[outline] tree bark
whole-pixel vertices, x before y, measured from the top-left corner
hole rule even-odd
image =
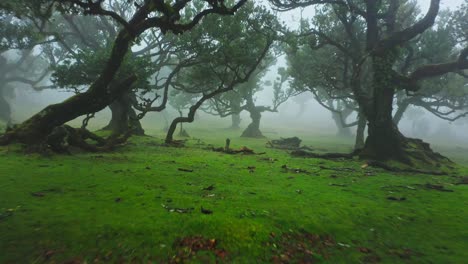
[[[24,122],[17,128],[11,131],[6,137],[9,141],[14,140],[28,144],[41,143],[54,128],[85,114],[97,112],[105,108],[124,92],[128,90],[132,84],[137,80],[135,75],[130,76],[119,84],[112,82],[115,75],[123,61],[131,43],[134,38],[126,30],[122,30],[119,34],[114,43],[111,55],[102,73],[86,92],[71,97],[61,103],[50,105]]]
[[[405,101],[404,99],[401,103],[397,105],[398,107],[396,112],[393,118],[395,125],[397,125],[397,127],[399,123],[403,117],[404,114],[408,108],[410,104],[410,102],[407,98]]]
[[[357,150],[364,148],[365,142],[365,136],[364,134],[367,122],[367,120],[363,114],[361,112],[358,116],[358,123],[356,133],[356,137],[354,149]]]
[[[241,120],[240,115],[239,113],[233,113],[231,116],[231,125],[230,129],[235,129],[235,130],[240,128],[240,124]]]
[[[392,72],[391,66],[393,61],[391,54],[379,56],[374,56],[372,61],[373,67],[373,101],[370,107],[365,108],[365,112],[368,122],[368,134],[362,156],[367,156],[381,160],[393,159],[403,162],[408,163],[409,161],[404,152],[405,137],[399,131],[393,120],[392,114],[395,91],[393,81],[389,73]]]
[[[344,127],[343,125],[343,121],[346,121],[347,117],[351,114],[351,111],[344,110],[340,113],[332,112],[332,118],[334,121],[336,125],[338,131],[337,132],[337,136],[342,137],[350,137],[351,135],[351,131],[349,127]]]
[[[264,137],[264,136],[260,130],[261,111],[258,110],[257,107],[250,107],[246,110],[250,113],[251,121],[251,122],[248,126],[243,132],[241,136],[242,137],[259,138]]]
[[[137,118],[137,115],[135,111],[132,106],[132,96],[135,96],[131,93],[126,93],[128,94],[123,95],[109,105],[112,115],[111,119],[108,125],[103,128],[103,130],[108,130],[112,131],[117,134],[125,134],[132,128],[132,135],[144,135],[145,133],[140,122]]]

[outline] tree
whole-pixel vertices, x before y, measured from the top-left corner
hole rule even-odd
[[[177,117],[170,125],[166,138],[166,143],[172,143],[174,130],[179,123],[193,122],[196,112],[205,102],[230,92],[243,83],[248,82],[269,56],[271,47],[276,38],[275,18],[261,6],[256,6],[252,3],[249,3],[234,16],[230,17],[211,17],[198,28],[185,35],[188,39],[179,38],[182,48],[178,49],[184,52],[185,57],[191,57],[192,61],[188,67],[184,67],[178,74],[176,80],[173,85],[174,89],[191,94],[190,99],[196,98],[190,107],[187,116]]]
[[[397,90],[404,90],[410,93],[418,91],[422,88],[418,83],[424,79],[441,75],[468,68],[468,47],[461,51],[457,59],[451,62],[423,65],[408,74],[401,74],[394,70],[394,66],[402,54],[400,48],[427,30],[432,26],[439,11],[440,0],[431,0],[430,8],[424,17],[413,23],[406,25],[401,22],[406,18],[401,16],[402,7],[402,1],[395,0],[381,1],[366,0],[359,4],[354,1],[293,1],[271,0],[275,5],[281,8],[288,9],[300,6],[327,3],[333,3],[336,10],[343,10],[346,16],[342,16],[343,22],[359,19],[365,23],[365,49],[361,57],[351,83],[351,87],[356,100],[368,121],[368,135],[363,151],[359,154],[363,157],[383,160],[392,159],[410,164],[414,161],[420,161],[430,165],[442,161],[441,156],[432,152],[427,144],[419,140],[408,139],[401,134],[394,123],[392,114],[394,97]],[[370,92],[363,90],[360,84],[363,77],[362,73],[370,72],[368,80],[370,87]]]
[[[284,85],[288,79],[288,74],[284,68],[278,68],[278,77],[273,83],[273,95],[272,106],[257,105],[255,101],[254,94],[261,90],[258,85],[262,85],[260,75],[256,75],[256,78],[253,78],[253,81],[247,82],[245,87],[241,87],[239,91],[245,102],[244,106],[240,108],[250,113],[251,122],[243,132],[241,137],[251,137],[253,138],[264,137],[260,130],[260,126],[261,116],[263,112],[277,112],[279,107],[291,97],[295,95],[292,89],[285,88]]]
[[[8,132],[1,138],[0,143],[7,144],[13,141],[17,141],[25,143],[37,143],[43,141],[54,128],[82,115],[96,112],[106,107],[123,93],[138,79],[134,73],[128,73],[123,81],[116,81],[114,78],[128,53],[128,51],[140,35],[148,29],[159,29],[162,33],[170,32],[180,34],[193,28],[205,17],[210,14],[233,15],[247,0],[236,1],[233,5],[227,6],[224,1],[201,1],[196,3],[202,7],[201,12],[194,14],[188,19],[181,20],[181,14],[188,5],[193,5],[185,1],[177,1],[171,4],[167,4],[162,1],[145,1],[140,5],[135,2],[138,7],[129,20],[124,18],[117,13],[106,9],[102,0],[90,1],[66,0],[57,3],[62,12],[78,12],[86,14],[111,17],[121,24],[121,28],[115,39],[108,59],[98,78],[93,82],[87,91],[74,96],[61,103],[50,105],[14,129]]]
[[[360,114],[359,106],[356,102],[351,88],[350,81],[356,68],[352,66],[359,62],[359,57],[362,52],[363,27],[360,21],[354,19],[343,24],[340,19],[343,15],[331,7],[316,8],[316,14],[311,21],[302,20],[300,29],[295,38],[291,37],[287,44],[286,50],[289,73],[292,79],[292,88],[299,92],[310,92],[318,103],[330,112],[338,130],[337,136],[350,136],[350,127],[357,126],[355,149],[363,148],[364,141],[365,118]],[[351,122],[346,119],[353,113],[357,113],[357,120]],[[367,86],[361,89],[368,89]],[[349,35],[352,31],[351,38]]]
[[[10,124],[12,111],[8,99],[14,96],[14,90],[17,85],[27,85],[37,90],[41,90],[40,83],[47,75],[49,71],[41,69],[46,68],[42,52],[33,52],[37,46],[55,41],[54,39],[46,39],[47,35],[44,31],[44,23],[40,18],[36,19],[31,17],[26,17],[19,19],[12,14],[6,11],[0,10],[0,104],[0,120]],[[19,14],[19,10],[15,9],[15,14]]]

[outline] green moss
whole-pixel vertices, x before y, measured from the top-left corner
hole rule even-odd
[[[420,175],[392,174],[376,169],[361,169],[362,162],[336,162],[324,160],[291,158],[286,152],[264,148],[267,139],[251,139],[239,138],[236,132],[191,129],[190,134],[202,140],[189,140],[186,148],[171,148],[160,146],[163,136],[132,138],[128,145],[113,153],[45,157],[21,154],[11,147],[0,148],[0,252],[0,263],[57,262],[76,260],[91,262],[97,259],[111,262],[136,260],[160,262],[169,260],[178,250],[172,245],[181,237],[201,235],[208,238],[216,238],[220,247],[228,251],[227,261],[234,263],[251,263],[252,258],[262,262],[269,262],[274,251],[269,242],[271,233],[279,234],[302,229],[314,234],[329,235],[337,242],[326,262],[331,263],[358,263],[368,255],[359,251],[360,246],[368,248],[385,263],[413,262],[418,263],[463,263],[467,258],[468,232],[466,228],[468,191],[467,185],[451,185],[457,180],[452,177]],[[223,147],[225,137],[231,138],[231,148],[246,146],[267,154],[258,156],[226,155],[206,150],[202,142]],[[350,151],[351,145],[332,137],[303,138],[306,144],[327,151]],[[172,213],[163,208],[162,204],[180,208],[194,207],[194,212],[187,214]],[[455,192],[443,192],[422,188],[420,184],[440,184]],[[284,173],[280,166],[285,164],[289,167],[305,169],[311,173]],[[200,213],[200,206],[215,211],[211,216]],[[388,196],[405,197],[405,201],[389,201]],[[459,174],[468,173],[468,168],[457,168]],[[213,184],[216,188],[210,192],[202,189]],[[182,172],[179,168],[193,169],[193,172]],[[408,249],[411,253],[408,259],[403,258]],[[254,172],[249,172],[248,166],[255,166]],[[330,170],[323,167],[343,170]]]

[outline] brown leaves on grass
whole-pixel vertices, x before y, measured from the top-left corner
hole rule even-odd
[[[203,261],[198,254],[201,251],[210,252],[216,260],[216,262],[223,261],[227,256],[227,251],[223,249],[218,247],[218,241],[215,239],[211,239],[205,238],[201,236],[190,236],[178,240],[174,243],[174,247],[176,250],[176,255],[174,255],[170,261],[170,263],[184,263],[196,260]]]
[[[277,235],[273,233],[270,236],[270,241],[267,245],[273,248],[274,252],[271,262],[276,264],[289,263],[299,263],[303,264],[308,263],[318,263],[324,259],[328,259],[330,255],[329,250],[337,245],[332,237],[328,235],[319,235],[310,233],[306,231],[301,231],[299,232],[292,232],[284,233],[281,235]]]

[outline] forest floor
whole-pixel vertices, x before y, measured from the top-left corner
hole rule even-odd
[[[364,168],[362,161],[352,161],[293,158],[285,151],[265,147],[266,139],[239,139],[240,131],[214,130],[190,130],[193,137],[188,140],[185,147],[162,147],[162,133],[153,133],[154,137],[133,137],[127,145],[109,153],[80,153],[45,156],[21,153],[18,146],[0,147],[0,263],[188,263],[464,263],[468,258],[468,185],[458,184],[468,172],[467,150],[446,147],[445,153],[461,163],[454,172],[446,176],[419,175],[404,173],[392,173],[370,167]],[[305,144],[323,152],[350,151],[350,145],[331,136],[305,138]],[[231,155],[212,151],[209,144],[222,148],[226,136],[232,139],[231,147],[237,149],[246,146],[261,155]],[[268,134],[271,139],[281,136]]]

